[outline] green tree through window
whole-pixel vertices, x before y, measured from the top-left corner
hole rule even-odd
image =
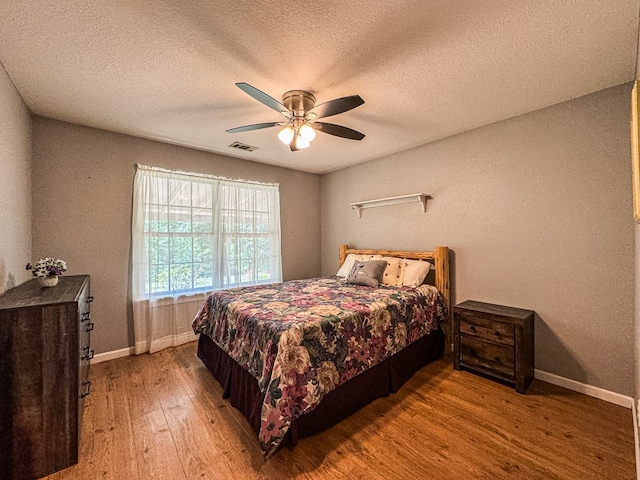
[[[138,281],[143,290],[140,294],[151,296],[163,296],[238,286],[281,281],[279,198],[277,186],[226,180],[203,176],[139,170],[136,176],[136,189],[140,204],[134,206],[134,257],[137,251],[141,259],[134,258],[134,269],[139,267],[141,271]],[[136,239],[136,222],[141,228]]]

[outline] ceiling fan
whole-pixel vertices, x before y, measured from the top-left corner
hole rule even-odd
[[[318,119],[340,114],[362,105],[364,101],[359,95],[353,95],[332,100],[316,105],[314,95],[307,91],[301,90],[292,90],[285,93],[280,102],[256,88],[244,82],[240,82],[235,85],[255,99],[283,115],[287,120],[278,122],[270,122],[247,125],[226,130],[229,134],[279,126],[285,127],[278,134],[278,138],[290,147],[291,151],[297,151],[309,147],[311,142],[315,137],[317,131],[352,140],[361,140],[366,136],[362,133],[347,127],[330,123],[315,121]]]

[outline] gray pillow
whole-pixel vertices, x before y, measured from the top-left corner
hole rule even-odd
[[[348,283],[373,287],[377,287],[379,284],[379,279],[387,266],[387,262],[384,260],[373,260],[364,262],[356,261],[353,266],[347,278]]]

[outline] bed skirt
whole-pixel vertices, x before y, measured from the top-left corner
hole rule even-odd
[[[341,421],[376,399],[397,392],[413,375],[419,369],[442,356],[445,338],[442,330],[438,329],[423,337],[386,360],[351,379],[325,395],[319,405],[314,410],[294,420],[283,444],[294,446],[298,439],[312,435],[327,429]],[[223,389],[223,398],[229,399],[231,404],[245,416],[256,432],[259,431],[264,394],[260,392],[257,380],[221,349],[206,335],[200,334],[197,355],[218,381]]]

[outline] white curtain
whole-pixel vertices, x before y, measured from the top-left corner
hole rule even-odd
[[[135,348],[135,353],[154,352],[195,340],[190,323],[211,290],[238,286],[282,281],[280,214],[278,186],[230,180],[210,176],[169,171],[142,166],[138,166],[134,181],[132,228],[132,290]]]

